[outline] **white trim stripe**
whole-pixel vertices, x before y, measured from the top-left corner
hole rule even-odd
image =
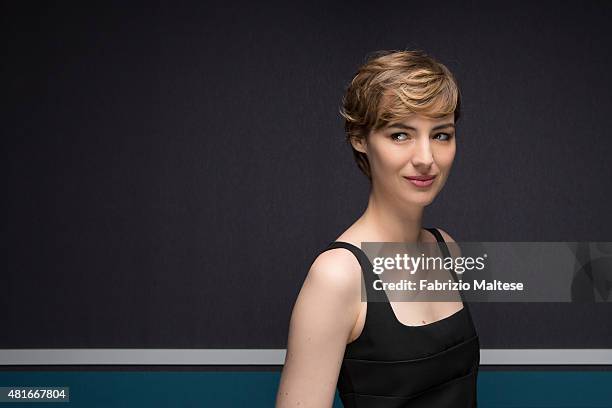
[[[488,365],[612,365],[612,349],[480,349],[481,364]]]
[[[287,349],[0,349],[0,366],[15,365],[283,365]],[[481,365],[612,365],[612,349],[480,349]]]

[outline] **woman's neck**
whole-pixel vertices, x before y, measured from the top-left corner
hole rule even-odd
[[[371,194],[369,199],[368,206],[365,211],[356,223],[363,232],[369,237],[369,241],[374,242],[418,242],[422,241],[422,226],[423,206],[418,206],[406,207],[404,202],[401,208],[388,201],[377,199],[376,194]]]

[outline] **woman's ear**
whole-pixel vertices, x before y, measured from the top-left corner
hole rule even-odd
[[[354,149],[362,153],[367,154],[367,146],[366,139],[364,138],[358,138],[354,137],[351,139],[351,143]]]

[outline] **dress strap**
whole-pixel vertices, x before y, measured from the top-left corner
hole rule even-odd
[[[445,258],[447,257],[451,257],[448,247],[443,237],[439,231],[435,228],[424,228],[433,234],[436,238],[443,254]],[[458,282],[459,280],[457,275],[453,268],[450,268],[450,272],[455,282]],[[464,307],[467,307],[467,303],[461,291],[459,291],[460,296],[462,300]]]
[[[441,249],[444,256],[446,257],[450,257],[450,253],[447,246],[445,241],[438,229],[434,228],[423,228],[425,229],[434,235],[438,243],[442,244],[440,245],[439,245]]]
[[[435,236],[442,253],[445,258],[450,258],[451,256],[448,246],[439,230],[435,228],[423,228],[430,232]],[[455,282],[458,282],[458,278],[453,268],[451,267],[450,272]]]

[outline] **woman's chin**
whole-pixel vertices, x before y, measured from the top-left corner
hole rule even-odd
[[[410,205],[411,206],[424,207],[430,205],[434,200],[435,196],[424,195],[421,199],[416,199],[413,197],[410,198],[412,199],[406,200]]]

